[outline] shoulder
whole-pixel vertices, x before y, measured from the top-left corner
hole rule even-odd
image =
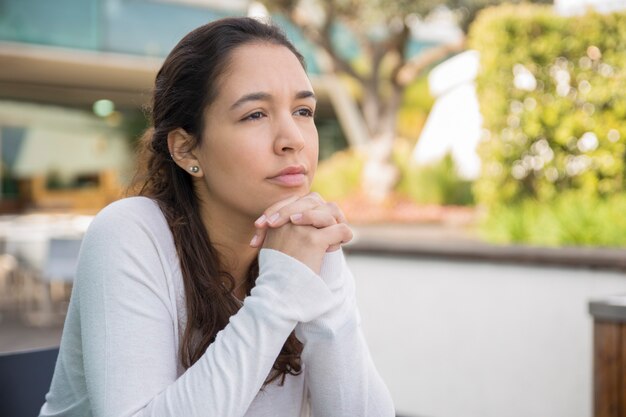
[[[156,240],[168,239],[171,235],[167,222],[157,202],[145,197],[131,197],[115,201],[100,211],[89,226],[85,237],[90,240],[112,240],[123,239],[127,242],[139,241],[147,239]]]
[[[77,264],[76,281],[80,299],[104,303],[98,308],[107,309],[106,302],[121,308],[117,302],[123,300],[146,304],[149,300],[148,293],[152,293],[170,308],[170,294],[174,293],[171,287],[176,269],[177,256],[171,233],[164,216],[156,202],[144,197],[133,197],[116,201],[103,209],[95,217],[83,238]]]
[[[97,214],[92,223],[92,227],[104,227],[109,228],[118,225],[127,226],[134,223],[141,224],[151,223],[157,225],[166,222],[165,218],[156,201],[146,197],[130,197],[115,201],[104,208]]]
[[[147,215],[150,216],[163,216],[157,202],[149,198],[139,196],[120,199],[108,205],[99,212],[94,220],[110,219],[115,218],[132,218],[136,217],[141,218]]]

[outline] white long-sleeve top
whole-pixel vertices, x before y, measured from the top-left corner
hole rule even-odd
[[[179,348],[186,321],[185,294],[179,263],[171,232],[158,205],[146,197],[133,197],[113,203],[98,214],[85,235],[81,249],[75,282],[52,383],[39,416],[99,417],[155,416],[254,417],[296,417],[311,414],[317,417],[348,416],[394,416],[394,411],[389,392],[375,369],[360,329],[360,320],[355,301],[353,280],[340,250],[326,254],[319,276],[299,261],[275,250],[261,249],[259,256],[259,276],[251,293],[198,361],[186,370],[180,365]],[[273,383],[262,387],[285,341],[295,327],[297,338],[303,342],[303,372],[296,376],[288,375],[283,386]]]

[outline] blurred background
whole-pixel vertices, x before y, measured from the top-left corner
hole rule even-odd
[[[303,53],[319,101],[316,121],[320,138],[320,163],[313,188],[342,207],[355,230],[357,238],[344,249],[356,279],[363,325],[375,361],[390,389],[399,415],[414,417],[544,416],[581,417],[626,412],[626,358],[626,331],[623,327],[626,281],[626,0],[545,0],[526,3],[492,0],[60,0],[0,0],[0,353],[58,345],[82,237],[95,213],[121,196],[133,173],[135,145],[149,122],[146,117],[154,78],[165,56],[184,34],[207,22],[227,16],[271,17]]]

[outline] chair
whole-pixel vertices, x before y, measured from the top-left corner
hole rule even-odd
[[[65,315],[70,291],[68,291],[74,280],[81,242],[81,238],[50,238],[48,245],[47,256],[41,272],[38,276],[40,301],[38,310],[27,312],[26,321],[33,325],[44,326],[61,322]]]
[[[44,280],[48,281],[59,280],[59,281],[72,282],[75,274],[81,242],[81,239],[71,238],[51,238],[49,241],[49,248],[47,258],[42,272]]]
[[[59,351],[58,347],[44,349],[0,354],[0,416],[13,417],[37,417],[45,400],[45,396],[49,389]]]
[[[19,291],[20,287],[18,277],[19,277],[18,262],[16,258],[12,255],[0,252],[0,312],[7,310],[11,310],[16,305],[19,298],[15,296],[15,293]]]

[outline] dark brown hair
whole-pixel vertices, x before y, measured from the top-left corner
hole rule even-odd
[[[218,332],[227,325],[229,318],[241,307],[233,295],[235,283],[231,274],[224,269],[200,216],[199,202],[194,190],[191,177],[172,160],[169,153],[167,139],[169,133],[178,128],[184,129],[192,138],[191,149],[201,143],[204,126],[203,111],[216,99],[218,82],[226,72],[233,51],[242,45],[254,43],[267,43],[285,46],[294,53],[304,67],[303,57],[276,26],[248,18],[226,18],[202,26],[189,33],[175,46],[165,60],[156,77],[151,110],[152,127],[146,131],[140,142],[138,171],[129,190],[129,194],[144,195],[156,201],[165,215],[172,232],[179,259],[185,289],[187,321],[182,340],[180,355],[182,364],[186,369],[196,362],[215,339]],[[301,371],[300,357],[302,345],[292,332],[283,347],[266,382],[271,382],[281,377],[281,384],[287,374],[298,375]],[[256,259],[249,268],[245,292],[249,294],[258,275],[258,263]]]

